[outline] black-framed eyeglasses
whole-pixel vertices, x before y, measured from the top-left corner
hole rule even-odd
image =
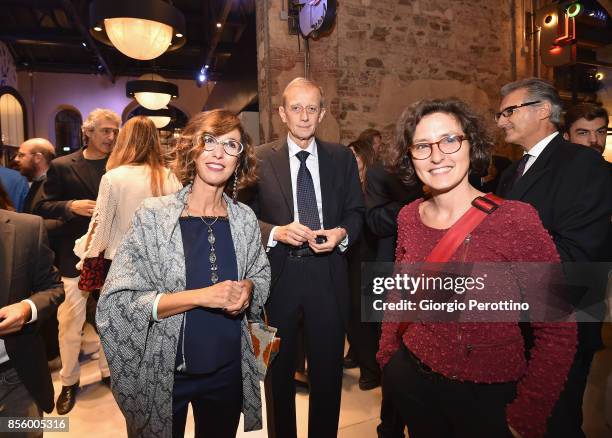
[[[461,148],[462,142],[467,138],[463,135],[449,135],[440,139],[439,141],[430,143],[422,142],[414,144],[409,147],[409,151],[412,158],[418,160],[423,160],[429,158],[432,153],[434,145],[437,145],[440,151],[445,154],[451,154],[456,152]]]
[[[220,143],[222,145],[225,153],[231,156],[239,156],[243,152],[244,148],[243,144],[237,140],[231,139],[220,141],[214,136],[208,133],[204,133],[195,137],[194,144],[195,142],[195,146],[200,147],[209,152],[215,150]]]
[[[520,108],[537,104],[541,103],[541,101],[537,100],[539,101],[533,101],[522,103],[524,104],[510,106],[504,109],[500,112],[495,113],[494,117],[496,122],[497,121],[502,117],[508,118],[512,116],[514,112],[515,111]]]

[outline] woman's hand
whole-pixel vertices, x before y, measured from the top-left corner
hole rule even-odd
[[[251,299],[254,286],[253,281],[246,279],[237,282],[241,288],[241,294],[239,300],[233,306],[227,307],[223,310],[227,313],[232,316],[236,316],[243,312],[247,309],[250,304]]]
[[[243,291],[243,286],[239,283],[241,282],[226,280],[205,288],[201,289],[199,306],[203,307],[228,309],[229,308],[233,308],[241,299]]]

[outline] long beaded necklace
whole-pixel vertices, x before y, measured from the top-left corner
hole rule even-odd
[[[217,271],[218,271],[217,258],[215,250],[215,244],[216,240],[215,236],[213,232],[212,226],[218,221],[219,217],[217,216],[210,224],[205,221],[203,217],[199,217],[207,227],[208,231],[208,241],[210,245],[210,250],[209,259],[211,271],[211,283],[213,284],[217,283],[219,278]]]

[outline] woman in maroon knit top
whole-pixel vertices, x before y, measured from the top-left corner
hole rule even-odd
[[[526,361],[522,335],[517,322],[458,323],[454,322],[424,322],[405,324],[403,334],[398,334],[398,323],[384,322],[377,359],[383,369],[383,391],[389,394],[408,427],[411,438],[464,437],[537,437],[545,434],[547,419],[562,389],[575,352],[576,328],[574,323],[532,323],[536,343],[530,351],[530,361]],[[398,238],[395,262],[423,262],[446,232],[470,207],[473,198],[484,195],[468,183],[468,172],[487,165],[491,146],[481,122],[460,100],[422,100],[407,108],[398,121],[395,160],[399,172],[407,183],[417,177],[429,188],[431,197],[426,200],[419,199],[404,207],[398,217]],[[516,201],[505,201],[478,226],[452,256],[449,262],[560,262],[552,240],[543,227],[535,210],[529,205]],[[502,282],[504,296],[520,303],[521,291],[516,283]]]

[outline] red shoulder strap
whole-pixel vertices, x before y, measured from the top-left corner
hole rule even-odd
[[[503,199],[493,194],[489,193],[483,197],[477,197],[472,202],[472,206],[446,233],[443,237],[433,249],[427,257],[426,262],[436,263],[445,262],[449,260],[466,238],[487,216],[498,208],[503,203]]]
[[[493,194],[489,193],[483,197],[477,197],[472,202],[472,206],[446,233],[426,258],[426,262],[435,263],[443,263],[448,261],[471,232],[490,214],[498,208],[503,203],[503,199]],[[399,338],[401,339],[403,334],[410,324],[409,322],[401,322],[398,327],[397,332]]]

